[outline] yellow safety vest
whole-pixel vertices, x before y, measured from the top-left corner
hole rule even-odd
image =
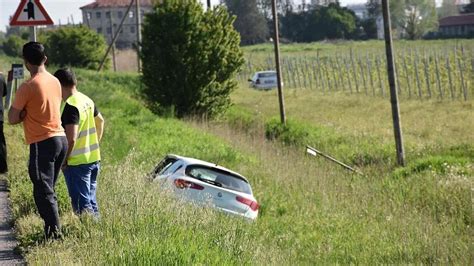
[[[98,137],[96,129],[94,114],[94,102],[87,96],[79,92],[77,92],[69,97],[65,102],[75,107],[78,109],[80,118],[77,138],[74,146],[68,159],[68,165],[74,165],[89,164],[100,160],[100,151]]]

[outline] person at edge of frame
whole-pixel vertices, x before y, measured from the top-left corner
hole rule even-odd
[[[25,138],[30,150],[28,166],[28,171],[33,187],[33,196],[38,212],[44,222],[44,231],[46,239],[61,239],[57,197],[55,190],[56,182],[67,151],[67,142],[64,130],[61,125],[60,112],[62,96],[60,82],[51,74],[47,70],[45,64],[47,60],[43,44],[36,42],[28,42],[23,47],[23,57],[25,66],[31,74],[31,78],[22,83],[16,93],[12,106],[9,111],[8,118],[10,125],[23,123]]]
[[[7,151],[6,144],[3,127],[4,123],[4,107],[3,100],[2,98],[6,96],[7,92],[7,85],[3,74],[0,70],[0,174],[5,174],[8,172],[7,157]]]
[[[63,101],[65,102],[62,112],[61,119],[68,143],[68,149],[65,162],[62,167],[71,201],[72,208],[77,215],[85,214],[91,214],[96,219],[100,218],[96,195],[97,187],[97,179],[100,169],[100,150],[99,143],[102,137],[104,125],[104,119],[94,103],[88,96],[77,90],[77,80],[73,70],[66,68],[55,71],[54,75],[61,83]]]

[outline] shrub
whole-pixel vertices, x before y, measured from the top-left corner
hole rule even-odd
[[[22,48],[26,41],[16,35],[12,35],[8,38],[7,38],[3,45],[3,49],[6,55],[13,57],[21,57],[22,55]]]
[[[295,145],[303,145],[308,144],[309,140],[310,132],[311,129],[305,127],[300,123],[290,120],[289,119],[285,125],[280,122],[277,118],[273,118],[265,123],[265,135],[267,139],[272,140],[277,139],[281,141],[286,144]]]
[[[142,47],[143,73],[142,79],[144,84],[143,95],[152,110],[159,113],[165,113],[171,109],[179,117],[191,114],[213,116],[223,112],[230,104],[230,93],[238,86],[234,76],[244,62],[243,54],[239,46],[240,40],[239,35],[232,26],[234,20],[222,6],[204,12],[201,4],[194,0],[192,1],[165,1],[155,7],[154,11],[147,15],[144,22]]]
[[[107,47],[106,43],[103,37],[87,27],[81,26],[77,27],[63,27],[53,31],[46,32],[41,38],[43,40],[50,63],[60,66],[71,66],[92,69],[97,69],[106,51]],[[110,60],[107,60],[105,67],[107,67]]]

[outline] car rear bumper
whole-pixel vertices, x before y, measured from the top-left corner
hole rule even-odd
[[[245,213],[241,213],[226,209],[218,207],[214,205],[215,206],[210,206],[212,207],[227,214],[239,216],[249,219],[254,220],[257,218],[258,214],[257,212],[248,211]]]

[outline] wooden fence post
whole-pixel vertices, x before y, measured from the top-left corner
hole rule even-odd
[[[422,97],[422,93],[420,81],[418,70],[418,55],[417,51],[415,51],[414,66],[416,78],[416,82],[418,90],[418,95],[421,100]]]
[[[329,92],[332,88],[333,90],[333,85],[330,79],[328,67],[328,59],[327,57],[325,61],[324,59],[324,67],[326,79],[327,80],[328,90]]]
[[[385,97],[385,92],[384,83],[381,77],[380,68],[380,59],[378,55],[376,58],[376,62],[377,74],[379,79],[379,83],[381,91],[382,97]]]
[[[318,64],[316,65],[318,65],[318,69],[319,79],[321,84],[322,92],[325,93],[325,86],[323,77],[322,73],[321,62],[319,55],[318,56],[318,61],[317,59]]]
[[[341,69],[340,60],[339,54],[337,52],[336,57],[336,65],[338,73],[339,78],[339,82],[341,90],[342,91],[344,92],[345,91],[345,87],[343,74],[343,70]]]
[[[409,98],[411,98],[412,92],[410,78],[408,77],[410,77],[406,61],[405,51],[404,49],[403,56],[403,62],[405,73],[406,80],[408,91]]]
[[[459,69],[460,73],[462,89],[464,100],[467,101],[467,90],[464,80],[463,69],[461,61],[461,58],[458,58]]]
[[[436,73],[437,87],[439,92],[439,96],[443,101],[443,93],[441,85],[440,75],[439,70],[439,61],[438,54],[439,53],[435,52],[435,67]]]
[[[350,93],[352,94],[353,90],[352,89],[352,84],[350,74],[350,68],[348,60],[345,59],[347,58],[343,58],[346,69],[347,78],[349,86]]]
[[[422,63],[423,61],[425,76],[425,80],[427,88],[428,93],[428,97],[431,98],[431,93],[430,76],[429,69],[426,56],[425,54],[423,57]]]
[[[454,101],[455,97],[455,95],[452,81],[452,77],[450,64],[449,53],[448,56],[446,58],[446,66],[448,73],[448,80],[450,89],[451,97]]]
[[[353,51],[351,47],[350,52],[350,58],[353,72],[354,80],[356,87],[356,92],[359,93],[359,87],[356,68],[354,61],[353,55]]]
[[[365,76],[364,69],[362,63],[362,61],[360,57],[360,55],[359,53],[358,64],[360,68],[362,78],[363,82],[364,89],[365,93],[365,95],[368,95],[367,85]]]
[[[368,73],[369,73],[370,81],[371,86],[373,95],[374,96],[376,95],[374,83],[372,72],[371,66],[371,62],[369,58],[368,54],[366,55],[367,59]]]

